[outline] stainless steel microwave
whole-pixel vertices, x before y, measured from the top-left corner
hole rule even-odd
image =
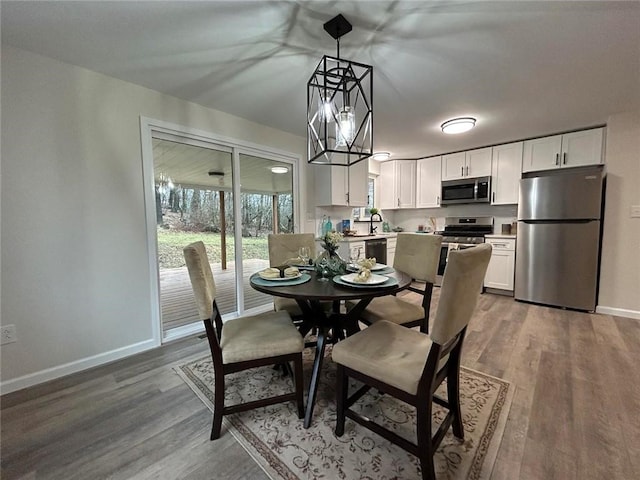
[[[441,205],[476,203],[490,203],[491,177],[487,177],[469,178],[465,179],[442,181],[441,200]]]

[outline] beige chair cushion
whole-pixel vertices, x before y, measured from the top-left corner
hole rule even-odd
[[[388,321],[382,320],[354,335],[336,344],[333,348],[332,357],[335,362],[391,385],[411,394],[415,394],[423,371],[432,342],[428,336],[415,330],[405,328]]]
[[[273,297],[274,307],[275,311],[284,311],[288,312],[292,316],[301,316],[303,312],[298,304],[295,300],[289,298],[277,297]]]
[[[289,315],[285,312],[270,312],[260,315],[240,318],[228,321],[223,326],[220,344],[222,349],[223,360],[225,364],[301,352],[304,347],[304,342],[301,336],[292,323]]]
[[[268,237],[269,262],[272,267],[286,264],[290,260],[299,258],[299,248],[303,246],[309,247],[311,258],[315,258],[315,243],[314,234],[309,234],[269,234]]]
[[[440,255],[442,237],[438,235],[432,235],[409,233],[399,233],[397,237],[396,252],[393,267],[410,275],[412,279],[433,283],[435,282]]]
[[[424,318],[425,312],[423,307],[400,299],[394,296],[390,295],[389,296],[374,298],[359,317],[371,324],[381,320],[386,320],[398,324],[403,324],[419,320]],[[348,306],[353,305],[349,301]]]
[[[491,245],[486,243],[472,248],[449,252],[448,260],[443,279],[437,311],[434,319],[432,331],[430,335],[434,342],[444,345],[456,335],[468,324],[476,305],[490,258],[492,249]]]
[[[190,279],[196,300],[199,316],[201,320],[211,319],[213,312],[213,302],[216,292],[215,284],[205,247],[202,241],[198,241],[184,247],[183,251]]]

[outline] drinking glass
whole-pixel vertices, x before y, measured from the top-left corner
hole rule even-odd
[[[329,271],[329,263],[327,258],[323,257],[319,262],[318,265],[321,275],[319,279],[321,281],[328,281]]]
[[[303,247],[300,247],[298,254],[301,260],[303,265],[309,265],[310,254],[310,250],[309,247]]]
[[[355,268],[359,267],[358,266],[357,263],[360,257],[360,253],[361,249],[360,247],[354,247],[350,249],[349,254],[349,261],[351,266]]]

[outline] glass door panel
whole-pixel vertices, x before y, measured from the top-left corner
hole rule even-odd
[[[216,299],[222,315],[238,311],[234,254],[234,224],[232,186],[232,149],[202,142],[194,142],[186,138],[179,141],[158,138],[155,134],[152,140],[154,165],[158,258],[161,312],[163,332],[200,322],[182,250],[187,244],[200,240],[205,244],[216,285]]]
[[[242,231],[242,244],[244,300],[244,310],[266,305],[272,303],[272,297],[259,293],[249,286],[249,277],[254,273],[269,266],[269,262],[267,238],[270,233],[294,233],[293,164],[248,154],[239,153],[240,172],[240,196]]]

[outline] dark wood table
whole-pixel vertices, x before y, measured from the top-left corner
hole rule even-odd
[[[350,335],[359,331],[358,320],[362,312],[373,298],[393,294],[408,287],[411,282],[410,276],[397,270],[385,276],[394,278],[398,281],[398,285],[375,287],[350,287],[337,284],[332,280],[324,281],[320,280],[313,271],[305,272],[311,274],[311,280],[301,284],[290,286],[278,286],[276,282],[272,285],[267,286],[250,283],[255,290],[269,295],[295,299],[305,315],[299,330],[304,338],[313,328],[317,329],[316,351],[305,412],[304,427],[309,428],[311,422],[324,355],[327,342],[336,342]],[[343,314],[340,310],[340,305],[343,300],[360,300],[355,306]],[[328,301],[333,302],[333,309],[327,309],[322,305]]]

